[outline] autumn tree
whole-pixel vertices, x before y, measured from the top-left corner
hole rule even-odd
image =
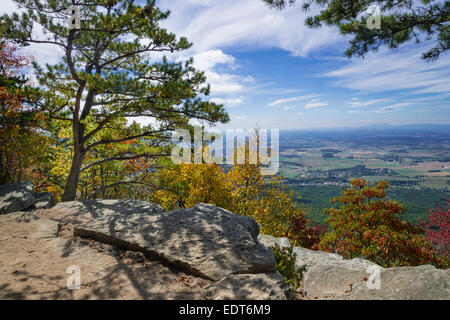
[[[15,182],[27,179],[35,180],[38,188],[41,182],[39,171],[49,159],[49,155],[46,150],[51,140],[50,138],[43,133],[39,126],[40,115],[28,106],[25,102],[27,91],[33,91],[27,78],[23,73],[30,65],[32,58],[29,54],[25,54],[20,51],[18,47],[8,42],[4,42],[0,44],[0,183]]]
[[[353,37],[345,54],[349,57],[354,55],[363,56],[371,50],[375,50],[384,45],[392,49],[410,40],[419,42],[425,39],[433,42],[435,46],[423,53],[423,59],[434,60],[450,49],[450,2],[438,0],[424,0],[418,1],[404,0],[302,0],[302,9],[307,13],[311,7],[315,6],[321,9],[319,14],[307,18],[305,22],[307,26],[314,28],[324,25],[339,26],[341,35],[349,35]],[[367,15],[361,15],[367,10],[369,5],[378,5],[381,12],[380,21],[380,29],[367,27]],[[289,5],[294,5],[297,0],[262,0],[269,6],[282,9]]]
[[[230,208],[231,192],[231,187],[227,179],[226,174],[218,164],[182,164],[178,165],[173,165],[157,172],[157,182],[156,191],[153,195],[153,200],[161,204],[165,209],[169,210],[192,207],[199,202],[212,204],[224,208]]]
[[[235,164],[230,168],[225,169],[216,163],[188,164],[175,165],[171,168],[160,171],[157,175],[157,189],[152,200],[161,204],[168,210],[185,207],[191,207],[200,202],[208,203],[219,206],[238,214],[252,217],[259,223],[261,233],[271,235],[275,237],[286,237],[294,244],[310,248],[319,241],[326,228],[311,223],[306,217],[306,212],[296,206],[294,192],[288,191],[282,182],[283,176],[262,176],[261,171],[261,164],[259,155],[256,163],[249,163],[249,143],[244,146],[238,146],[235,150],[235,158],[241,148],[245,154],[245,161],[241,164]]]
[[[414,266],[431,263],[439,267],[449,267],[449,259],[439,255],[432,245],[423,235],[423,229],[400,219],[397,215],[403,214],[406,210],[403,206],[395,201],[385,199],[389,183],[381,180],[375,187],[371,187],[364,179],[356,179],[351,182],[351,188],[343,191],[343,195],[332,200],[332,203],[339,203],[340,207],[325,210],[327,221],[331,228],[330,232],[326,233],[316,248],[320,250],[337,253],[348,259],[362,257],[375,262],[384,267],[405,266]]]
[[[178,127],[187,127],[190,119],[199,119],[208,123],[227,122],[229,118],[222,106],[202,99],[210,90],[208,85],[204,85],[206,79],[203,73],[192,67],[193,59],[183,62],[171,62],[166,58],[157,58],[164,54],[188,49],[192,45],[184,38],[177,39],[175,35],[162,28],[158,25],[169,16],[169,11],[164,12],[155,7],[155,1],[147,0],[142,6],[131,0],[116,1],[106,0],[62,1],[14,0],[25,11],[20,14],[14,13],[0,17],[0,35],[22,45],[37,43],[45,44],[63,52],[61,62],[43,67],[35,64],[35,72],[42,91],[38,96],[30,100],[30,104],[41,109],[49,119],[64,121],[71,127],[71,147],[73,151],[62,200],[69,201],[76,199],[77,187],[87,154],[95,148],[104,145],[114,145],[141,139],[151,140],[149,147],[131,147],[88,165],[93,166],[112,161],[122,161],[142,158],[151,159],[168,155],[166,151],[154,146],[170,139],[169,132]],[[119,118],[133,119],[138,117],[151,117],[157,120],[158,125],[138,126],[125,126],[119,129],[120,134],[115,135],[104,129],[114,127],[114,121]],[[74,4],[80,9],[80,27],[68,28],[67,19],[74,18],[67,8]],[[44,32],[36,37],[33,27],[40,24]]]
[[[434,246],[439,253],[446,257],[450,259],[450,199],[446,199],[443,203],[435,208],[428,210],[428,216],[426,221],[422,224],[426,230],[426,237]]]
[[[100,144],[89,150],[84,157],[83,167],[81,168],[77,191],[79,199],[104,198],[138,198],[145,200],[153,190],[149,184],[142,181],[162,164],[160,159],[151,159],[142,157],[113,161],[105,161],[105,159],[116,158],[120,159],[122,155],[148,151],[151,145],[154,152],[163,153],[168,152],[170,145],[158,147],[155,141],[149,138],[140,138],[142,139],[129,140],[113,144]],[[55,194],[57,201],[62,198],[65,182],[70,172],[66,163],[70,163],[73,153],[71,136],[72,132],[71,127],[64,121],[54,119],[51,123],[51,132],[55,139],[48,151],[54,154],[50,162],[51,168],[45,175],[50,185],[47,189]],[[116,139],[123,139],[123,132],[140,131],[142,126],[135,122],[128,124],[126,118],[115,118],[108,126],[103,129],[103,135]],[[86,123],[86,130],[92,130],[95,125],[95,121],[89,121],[89,116]]]

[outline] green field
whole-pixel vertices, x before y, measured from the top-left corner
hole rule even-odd
[[[434,128],[419,130],[413,127],[410,131],[388,131],[353,130],[344,131],[290,132],[280,137],[280,173],[284,175],[286,185],[302,197],[298,202],[300,206],[310,211],[310,219],[323,224],[325,216],[323,210],[331,207],[330,199],[340,195],[343,189],[348,186],[352,179],[363,177],[372,185],[381,180],[386,180],[392,182],[387,196],[403,204],[407,210],[403,217],[408,221],[416,223],[427,216],[426,210],[434,207],[436,203],[450,197],[450,173],[450,159],[449,134],[441,132],[433,133]]]
[[[416,189],[391,187],[388,193],[388,197],[401,203],[405,206],[407,210],[403,217],[406,221],[416,223],[424,219],[427,215],[426,210],[434,207],[436,203],[441,201],[445,198],[450,198],[449,192],[426,188],[418,190]],[[323,210],[331,207],[330,200],[334,197],[339,196],[344,187],[336,186],[330,186],[319,185],[315,186],[290,186],[291,189],[295,190],[296,194],[302,196],[298,203],[302,208],[306,208],[310,210],[309,218],[313,221],[319,223],[323,223],[325,218]]]

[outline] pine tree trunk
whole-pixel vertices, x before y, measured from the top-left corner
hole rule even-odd
[[[85,151],[80,143],[82,137],[84,132],[84,125],[76,119],[73,124],[74,151],[70,172],[65,185],[64,193],[62,197],[62,202],[71,201],[76,200],[76,196],[77,188],[79,180],[80,172],[83,161]]]
[[[80,148],[74,148],[74,154],[70,171],[69,175],[66,181],[64,192],[62,199],[63,202],[68,201],[74,201],[76,198],[76,193],[79,180],[80,171],[83,160],[83,155],[79,149]]]

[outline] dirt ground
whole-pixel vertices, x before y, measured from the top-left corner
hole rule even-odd
[[[195,299],[201,299],[200,292],[201,288],[211,283],[210,281],[188,274],[154,260],[146,258],[140,253],[125,251],[87,239],[73,238],[73,225],[91,217],[85,216],[75,217],[50,209],[26,213],[15,213],[0,216],[0,299]],[[69,290],[66,283],[75,275],[67,272],[70,266],[77,266],[80,271],[81,284],[79,289]],[[61,224],[56,228],[55,220]]]

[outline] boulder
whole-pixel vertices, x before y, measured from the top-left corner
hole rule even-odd
[[[21,182],[15,183],[20,188],[27,190],[27,191],[32,193],[34,188],[34,186],[33,182],[29,181],[25,181]]]
[[[118,213],[110,212],[106,214],[91,205],[89,209],[94,218],[84,223],[75,226],[74,235],[86,238],[91,238],[101,242],[112,244],[127,250],[143,252],[146,256],[155,256],[160,259],[196,275],[215,281],[219,280],[230,274],[268,272],[275,271],[274,254],[257,241],[259,226],[253,218],[237,215],[227,210],[207,204],[200,203],[191,208],[165,212],[145,210],[139,213],[139,205],[136,209],[129,203],[124,206],[120,206],[118,201],[113,207]],[[122,207],[125,212],[120,212]]]
[[[304,277],[303,286],[304,294],[309,298],[322,298],[335,297],[341,295],[350,290],[356,285],[365,281],[371,274],[371,268],[376,267],[383,269],[374,263],[363,259],[357,258],[349,260],[345,260],[342,256],[336,254],[312,250],[300,247],[294,247],[294,252],[296,255],[296,267],[299,268],[306,265],[306,271]]]
[[[337,254],[311,250],[300,247],[293,247],[296,255],[296,268],[306,265],[303,283],[303,291],[307,299],[333,299],[352,300],[393,299],[397,300],[424,299],[450,299],[450,270],[437,269],[431,265],[411,267],[384,268],[370,261],[360,258],[356,258],[348,260]],[[378,277],[379,289],[375,285]]]
[[[35,197],[36,201],[34,205],[35,210],[36,209],[47,209],[52,207],[55,205],[55,201],[53,193],[49,192],[45,192],[37,193],[36,192],[32,194]]]
[[[258,237],[258,241],[262,244],[267,248],[269,248],[275,245],[277,245],[281,247],[292,247],[292,246],[287,238],[276,238],[272,236],[263,234],[260,234]]]
[[[286,295],[289,289],[289,287],[285,284],[282,276],[277,272],[270,272],[272,273],[249,274],[235,274],[226,276],[225,278],[202,289],[201,294],[202,298],[209,300],[286,300]]]
[[[29,182],[22,182],[20,183],[13,183],[0,185],[0,214],[5,214],[13,212],[20,211],[26,209],[35,203],[35,198],[32,194],[33,185]]]

